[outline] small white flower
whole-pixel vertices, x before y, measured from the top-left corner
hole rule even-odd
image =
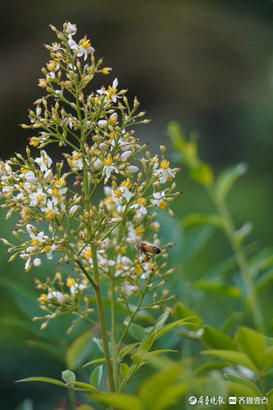
[[[124,282],[123,287],[123,289],[127,296],[129,296],[138,292],[139,290],[138,286],[134,285],[132,285],[128,282]]]
[[[37,188],[36,192],[31,193],[29,196],[30,200],[31,200],[30,205],[31,207],[35,207],[37,206],[41,207],[45,205],[47,199],[47,195],[43,192],[43,190],[42,186],[39,185]]]
[[[76,24],[73,24],[69,22],[66,25],[66,27],[64,31],[66,33],[70,35],[71,36],[75,35],[77,31],[77,27]]]
[[[83,290],[87,288],[87,286],[83,284],[80,284],[76,283],[70,287],[70,290],[71,294],[75,294],[78,293]]]
[[[114,102],[115,103],[119,97],[120,99],[121,97],[116,95],[117,92],[118,80],[119,79],[115,78],[112,84],[112,86],[108,86],[108,87],[107,91],[103,86],[102,88],[97,90],[97,93],[100,95],[105,95],[106,99],[107,99]]]
[[[139,203],[133,205],[129,208],[135,209],[136,211],[136,217],[138,222],[139,222],[146,216],[147,212],[147,211],[146,207]]]
[[[126,168],[129,173],[135,173],[139,171],[139,168],[136,166],[131,165]]]
[[[49,292],[47,296],[47,299],[52,300],[52,299],[56,299],[57,300],[59,304],[63,304],[65,302],[65,298],[64,294],[59,291],[51,291],[53,292]]]
[[[94,163],[94,169],[98,170],[102,168],[103,166],[103,162],[98,158]]]
[[[69,215],[72,216],[74,216],[78,209],[79,209],[79,205],[73,205],[70,209],[69,211]]]
[[[35,161],[39,166],[42,172],[45,172],[51,167],[52,163],[52,159],[47,155],[46,151],[42,150],[41,152],[41,156],[35,159]]]
[[[39,267],[41,264],[42,263],[40,258],[35,258],[33,262],[33,264],[35,267]]]
[[[97,122],[99,123],[97,123],[100,128],[102,128],[106,127],[108,123],[107,120],[102,119]]]
[[[132,151],[126,151],[122,153],[120,157],[120,160],[125,162],[125,160],[126,162],[132,153]]]

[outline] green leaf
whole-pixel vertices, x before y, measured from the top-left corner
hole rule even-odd
[[[229,396],[244,397],[253,397],[253,390],[249,388],[249,387],[240,383],[237,383],[229,381],[227,382],[226,382],[229,392]],[[261,405],[252,405],[246,406],[248,405],[243,405],[243,409],[250,409],[261,410]]]
[[[244,352],[260,371],[264,370],[265,361],[265,357],[266,345],[265,340],[263,335],[247,327],[242,326],[238,328],[238,329],[235,335],[235,341],[241,351]]]
[[[70,369],[74,370],[81,366],[82,363],[85,359],[87,355],[91,353],[92,347],[92,341],[93,331],[89,330],[74,340],[72,344],[70,346],[67,351],[66,358],[67,367]]]
[[[45,352],[50,355],[54,358],[60,361],[64,364],[65,362],[65,350],[57,346],[52,346],[52,345],[48,343],[43,341],[27,340],[26,345],[32,348]]]
[[[270,346],[270,347],[266,349],[265,356],[265,370],[268,370],[273,367],[273,346]]]
[[[184,244],[183,249],[179,248],[180,256],[179,260],[180,260],[184,263],[191,259],[198,254],[199,250],[200,251],[206,246],[212,235],[213,231],[212,227],[208,226],[198,230],[194,229],[192,235],[189,240],[185,243]]]
[[[64,381],[64,382],[68,383],[72,383],[76,381],[76,378],[75,373],[70,370],[65,370],[63,371],[62,372],[62,378]]]
[[[67,387],[66,384],[59,380],[47,377],[30,377],[16,381],[17,383],[22,382],[43,382],[58,385],[63,387]]]
[[[145,330],[143,327],[132,322],[128,330],[131,336],[135,339],[139,341],[143,340],[146,335]]]
[[[241,163],[237,165],[222,172],[217,179],[216,183],[217,193],[217,194],[220,199],[224,199],[227,194],[232,187],[233,185],[239,177],[243,175],[247,170],[247,166],[245,163]]]
[[[125,363],[121,363],[120,368],[120,373],[123,379],[126,380],[128,379],[129,375],[129,368],[127,364]]]
[[[206,345],[206,347],[212,348],[214,349],[235,350],[236,346],[231,337],[226,334],[225,333],[210,326],[206,325],[203,328],[203,333],[201,337],[202,342]]]
[[[101,352],[104,353],[104,348],[102,339],[94,337],[92,338],[94,339],[92,339],[95,343]],[[108,342],[108,345],[109,351],[112,357],[113,353],[112,344],[111,342]]]
[[[256,292],[259,294],[266,290],[273,282],[273,269],[271,269],[260,276],[259,276],[256,282],[255,287]]]
[[[102,378],[103,374],[103,370],[104,366],[102,365],[100,365],[96,367],[91,374],[90,379],[91,384],[99,388]]]
[[[179,397],[183,395],[187,390],[187,386],[184,384],[178,383],[180,377],[182,373],[182,367],[179,363],[178,365],[171,366],[170,369],[158,372],[153,375],[146,381],[142,384],[139,392],[139,396],[145,405],[147,409],[158,410],[162,410],[166,408],[172,404],[175,404]]]
[[[242,293],[240,289],[236,286],[227,286],[226,284],[218,283],[215,281],[204,280],[200,280],[195,282],[194,287],[204,290],[212,292],[218,294],[223,295],[237,299],[239,299],[242,297]]]
[[[90,365],[102,363],[105,363],[106,361],[106,359],[104,358],[100,358],[93,360],[86,363],[81,367],[86,367]]]
[[[168,134],[172,142],[174,149],[182,153],[184,153],[187,144],[185,135],[178,122],[173,121],[168,124]]]
[[[91,390],[93,392],[97,392],[97,388],[91,384],[82,382],[75,381],[68,384],[72,384],[73,386],[77,386],[85,390]]]
[[[120,410],[143,410],[141,403],[141,401],[135,396],[126,394],[118,393],[100,393],[92,395],[92,399],[96,400],[110,406],[115,407]]]
[[[139,344],[140,343],[134,343],[132,344],[127,345],[123,348],[122,348],[119,354],[120,360],[121,360],[127,355],[131,353]]]
[[[245,386],[252,390],[253,395],[258,396],[262,396],[262,394],[258,387],[252,382],[250,380],[230,374],[225,373],[224,375],[226,379],[232,382],[244,385]]]
[[[158,356],[167,353],[173,352],[177,352],[177,350],[167,349],[160,349],[156,350],[153,351],[149,352],[148,352],[143,356],[143,360],[146,361],[148,361],[152,359],[156,356]]]
[[[211,225],[215,227],[221,227],[223,226],[223,222],[220,216],[216,214],[207,214],[209,215],[203,214],[190,214],[183,218],[181,222],[182,222],[183,226],[187,228],[188,227],[204,225]]]
[[[200,163],[190,170],[190,174],[191,178],[202,185],[209,186],[212,184],[214,177],[213,172],[209,164],[201,162],[198,162]]]
[[[253,363],[245,353],[231,350],[217,350],[211,349],[213,350],[207,350],[202,352],[202,354],[206,354],[214,356],[220,359],[226,360],[236,365],[241,365],[246,367],[250,369],[256,373],[258,373],[258,370],[254,363]]]
[[[222,361],[211,361],[211,362],[203,364],[196,369],[194,373],[196,375],[198,375],[204,373],[205,375],[212,370],[216,370],[220,369],[220,370],[226,367],[226,362]]]
[[[252,225],[250,222],[248,222],[246,223],[234,233],[234,238],[237,243],[242,243],[244,240],[252,231],[253,226]]]
[[[185,319],[189,317],[191,317],[191,321],[189,324],[185,324],[185,328],[186,327],[190,330],[197,331],[201,326],[202,322],[202,318],[197,314],[190,309],[184,304],[182,302],[178,302],[174,307],[174,318],[177,319]]]

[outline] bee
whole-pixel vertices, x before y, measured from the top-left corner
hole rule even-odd
[[[144,261],[146,262],[150,260],[151,259],[151,255],[153,255],[161,253],[161,249],[153,244],[146,242],[142,241],[144,242],[137,242],[136,244],[136,248],[143,256],[144,254]]]

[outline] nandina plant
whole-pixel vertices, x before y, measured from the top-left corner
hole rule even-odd
[[[50,60],[42,70],[43,76],[37,84],[44,92],[43,96],[34,102],[34,109],[29,111],[29,123],[21,126],[26,129],[35,131],[35,135],[30,138],[25,157],[18,153],[10,159],[0,163],[2,207],[7,210],[7,218],[14,214],[18,215],[17,227],[13,231],[14,243],[1,239],[9,247],[10,261],[18,257],[25,259],[25,270],[38,269],[46,258],[59,265],[68,262],[72,272],[66,276],[59,270],[46,280],[34,279],[40,292],[39,302],[44,315],[33,319],[42,321],[41,329],[45,328],[51,320],[66,313],[77,315],[67,332],[71,332],[80,320],[85,320],[100,331],[101,339],[96,339],[104,355],[97,363],[102,363],[96,378],[96,385],[76,380],[75,374],[68,370],[63,372],[63,381],[38,377],[32,377],[24,380],[49,381],[68,388],[94,393],[101,389],[116,392],[123,391],[134,374],[147,360],[147,355],[156,339],[178,325],[183,324],[181,320],[165,325],[170,310],[166,309],[145,332],[143,340],[127,346],[128,332],[141,311],[159,311],[174,298],[165,287],[165,278],[173,272],[167,262],[167,250],[172,244],[160,243],[158,237],[160,225],[157,219],[157,207],[167,211],[172,215],[169,205],[177,195],[174,177],[178,170],[171,168],[164,145],[160,146],[160,155],[151,155],[146,146],[141,144],[132,129],[135,125],[148,123],[143,112],[138,112],[139,102],[135,97],[130,105],[124,89],[119,89],[117,77],[108,85],[92,91],[90,87],[95,76],[104,76],[110,74],[111,68],[103,66],[103,59],[96,61],[93,46],[86,36],[76,41],[77,25],[66,22],[62,32],[51,26],[59,41],[46,46],[50,54]],[[63,149],[64,161],[55,163],[44,148],[50,144],[56,144]],[[105,309],[102,288],[110,300],[111,317],[105,320]],[[121,305],[125,320],[117,322],[116,308]],[[131,364],[127,363],[131,354]]]

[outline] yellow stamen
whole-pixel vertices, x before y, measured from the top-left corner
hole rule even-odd
[[[30,141],[30,145],[35,146],[33,147],[37,147],[39,145],[40,139],[37,137],[32,137]]]
[[[121,184],[122,187],[126,187],[126,188],[130,189],[132,186],[131,182],[128,180],[127,181],[123,181]]]
[[[92,250],[90,249],[88,249],[83,255],[86,260],[87,258],[87,260],[91,258],[92,256]]]
[[[43,247],[42,251],[43,253],[47,253],[50,252],[51,248],[50,245],[47,245]]]
[[[111,166],[113,161],[112,160],[111,156],[112,155],[108,154],[107,158],[104,159],[104,165],[107,166]]]
[[[143,226],[140,226],[136,228],[136,235],[139,236],[143,236],[144,232],[144,230]]]
[[[80,40],[79,44],[85,49],[87,50],[88,49],[91,47],[91,43],[90,40],[85,37],[86,38],[84,38],[81,40]]]
[[[121,248],[120,246],[120,253],[122,254],[126,254],[126,247],[122,246]]]
[[[167,209],[167,203],[163,200],[161,201],[160,202],[159,207],[162,209]]]
[[[42,88],[46,88],[47,87],[47,83],[46,79],[42,78],[43,79],[39,79],[38,82],[38,86]]]
[[[135,270],[137,275],[140,275],[142,272],[142,268],[141,264],[137,264]]]
[[[56,214],[54,210],[50,209],[49,209],[45,212],[45,216],[47,219],[51,219],[51,220],[55,218]]]
[[[165,160],[162,160],[160,164],[160,168],[165,170],[168,169],[170,164],[169,161]]]
[[[52,60],[50,60],[50,61],[47,65],[47,69],[52,72],[56,71],[57,65],[56,61]]]
[[[70,288],[74,285],[75,285],[76,282],[75,281],[73,278],[67,278],[66,283],[67,287]]]
[[[146,199],[142,197],[137,199],[137,203],[142,205],[145,206],[146,204]]]
[[[104,67],[102,70],[102,74],[107,75],[109,74],[112,69],[109,67]]]
[[[39,239],[35,238],[34,237],[31,241],[32,246],[35,247],[39,247],[40,246],[40,242]]]
[[[38,300],[41,304],[45,304],[48,298],[47,294],[43,293],[44,294],[41,294]]]

